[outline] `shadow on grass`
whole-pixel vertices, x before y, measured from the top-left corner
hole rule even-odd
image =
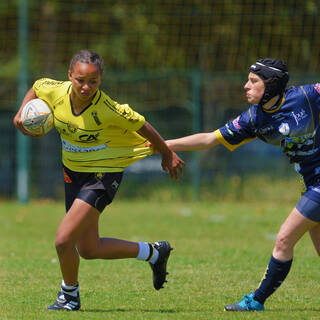
[[[143,309],[133,309],[127,308],[129,309],[116,308],[118,309],[104,309],[106,310],[100,309],[80,309],[79,312],[83,312],[102,313],[111,313],[116,312],[120,313],[133,312],[152,313],[178,313],[182,311],[183,310],[175,309],[153,309],[155,310],[149,309],[151,310]]]
[[[298,308],[282,309],[279,308],[275,309],[267,309],[262,312],[262,313],[269,312],[267,313],[278,312],[276,313],[283,312],[288,312],[286,313],[293,312],[310,312],[314,311],[315,312],[319,312],[320,310],[320,308]]]
[[[134,312],[149,313],[172,314],[184,312],[186,312],[186,310],[178,309],[148,309],[150,310],[144,309],[134,309],[130,308],[126,309],[122,308],[118,308],[114,309],[81,309],[77,312],[81,312],[86,313],[86,312],[97,313],[129,313]],[[268,309],[257,313],[262,314],[266,313],[270,314],[271,313],[292,312],[292,313],[297,312],[297,313],[302,312],[319,312],[320,308],[296,308],[288,310],[289,309],[282,309],[276,308],[278,309]],[[210,310],[187,310],[192,313],[197,312],[207,312]],[[235,314],[237,312],[228,312],[231,314]],[[248,312],[251,313],[256,313],[254,312]],[[213,311],[215,310],[211,310],[209,311]]]

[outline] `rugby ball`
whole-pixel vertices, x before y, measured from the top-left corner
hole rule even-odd
[[[41,99],[37,98],[31,100],[24,106],[21,114],[21,118],[24,129],[29,132],[33,134],[39,135],[43,135],[49,132],[52,128],[54,123],[53,119],[53,115],[49,107],[46,102]]]

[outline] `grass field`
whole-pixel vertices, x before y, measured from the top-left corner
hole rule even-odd
[[[296,247],[296,255],[291,272],[283,286],[265,303],[266,311],[262,313],[228,313],[223,311],[223,305],[238,301],[244,293],[248,293],[257,286],[264,272],[272,250],[277,230],[294,203],[277,201],[241,202],[229,201],[193,203],[179,202],[148,202],[117,199],[103,214],[100,229],[101,235],[137,241],[169,240],[174,248],[168,264],[169,277],[165,289],[156,292],[152,287],[151,270],[147,263],[133,259],[106,261],[101,260],[91,261],[81,260],[80,279],[82,310],[76,313],[60,312],[49,312],[44,309],[54,301],[61,281],[60,273],[54,246],[54,240],[56,229],[64,213],[63,203],[48,201],[33,201],[26,206],[11,202],[0,201],[0,319],[180,319],[320,319],[319,292],[320,264],[307,234]]]

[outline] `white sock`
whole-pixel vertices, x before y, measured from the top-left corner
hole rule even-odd
[[[141,260],[147,260],[150,254],[150,247],[149,243],[145,242],[139,242],[139,252],[136,258],[136,259]]]
[[[62,293],[67,294],[72,296],[77,297],[79,289],[79,284],[76,286],[69,286],[65,284],[64,280],[62,280],[61,289]]]
[[[139,242],[139,252],[136,258],[136,259],[141,260],[148,261],[153,264],[157,261],[159,254],[158,250],[153,246],[150,244],[146,242]]]

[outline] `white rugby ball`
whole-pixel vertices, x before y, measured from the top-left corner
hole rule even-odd
[[[41,99],[37,98],[29,101],[23,108],[21,115],[22,122],[24,129],[33,134],[39,135],[43,135],[49,132],[53,128],[54,120],[53,115],[49,107],[46,102]]]

